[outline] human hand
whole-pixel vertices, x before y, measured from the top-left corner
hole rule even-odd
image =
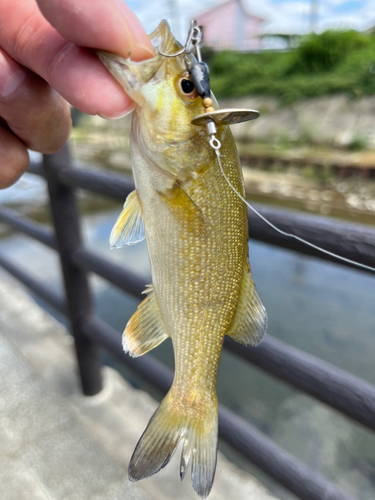
[[[153,56],[153,49],[148,37],[132,10],[121,0],[23,0],[19,3],[12,0],[0,0],[0,188],[5,188],[15,182],[28,166],[27,148],[44,153],[53,153],[61,148],[69,136],[71,125],[70,112],[68,102],[84,113],[95,114],[109,118],[124,116],[132,110],[133,103],[106,70],[92,49],[100,49],[126,56],[130,49],[133,60],[142,60]]]

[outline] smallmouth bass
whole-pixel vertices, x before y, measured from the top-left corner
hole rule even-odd
[[[124,350],[133,356],[141,356],[171,336],[175,358],[175,376],[170,390],[152,417],[136,447],[129,465],[129,479],[135,481],[149,477],[168,464],[179,443],[183,441],[180,474],[183,479],[190,462],[193,488],[201,498],[206,498],[211,490],[216,466],[218,423],[218,406],[216,394],[216,381],[224,334],[243,344],[254,346],[260,342],[266,330],[267,317],[252,280],[248,256],[247,208],[230,187],[221,173],[215,152],[210,145],[206,131],[191,124],[192,119],[203,113],[204,107],[186,69],[183,55],[168,59],[158,52],[174,53],[182,47],[173,37],[166,22],[162,21],[156,30],[150,35],[156,54],[152,59],[137,63],[113,54],[99,51],[100,59],[135,102],[130,140],[135,191],[129,195],[111,234],[111,247],[119,247],[136,243],[146,237],[153,283],[146,288],[147,296],[127,324],[123,337]],[[244,195],[243,177],[234,140],[228,126],[219,126],[217,136],[222,145],[222,168],[235,189]]]

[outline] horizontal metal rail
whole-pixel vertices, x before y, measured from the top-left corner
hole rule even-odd
[[[67,167],[57,173],[58,180],[63,184],[70,187],[78,187],[98,194],[107,197],[118,200],[123,202],[128,194],[134,190],[134,184],[132,180],[114,173],[109,173],[97,171]],[[35,163],[31,163],[27,172],[44,177],[44,171],[41,164]]]
[[[300,350],[275,339],[268,335],[257,348],[247,348],[226,337],[224,347],[235,354],[257,366],[268,373],[319,400],[369,428],[375,430],[375,387],[369,383]],[[145,288],[143,280],[136,275],[84,248],[80,248],[72,252],[71,257],[74,264],[87,271],[94,272],[125,291],[140,299],[141,293]],[[53,240],[52,231],[35,222],[31,221],[6,208],[7,223],[53,248]],[[0,220],[4,220],[4,209],[0,209]]]
[[[356,261],[375,268],[375,230],[364,226],[360,227],[350,223],[309,215],[302,214],[258,204],[253,205],[275,225],[286,232],[294,234],[314,244],[348,259]],[[123,201],[134,188],[133,181],[116,174],[79,169],[65,168],[58,173],[58,180],[65,185],[85,189],[105,196]],[[308,246],[294,239],[276,232],[249,210],[248,214],[249,234],[251,238],[305,254],[317,256],[322,259],[336,262],[343,265],[351,266],[350,264],[337,260]],[[43,176],[43,170],[36,164],[32,164],[28,172]]]
[[[268,335],[256,348],[249,347],[247,348],[235,342],[229,337],[225,338],[224,347],[235,354],[257,366],[266,372],[319,400],[358,422],[375,431],[375,387],[369,383],[316,357],[282,342]]]
[[[141,294],[145,289],[145,282],[135,274],[128,270],[126,270],[118,265],[103,258],[87,249],[82,248],[73,252],[71,256],[73,263],[82,269],[91,272],[93,272],[115,285],[124,291],[131,294],[140,299],[142,298]]]
[[[74,264],[86,271],[93,272],[117,286],[124,291],[141,298],[141,295],[145,288],[144,282],[135,274],[115,264],[84,248],[79,248],[71,253],[71,259]],[[15,229],[31,237],[44,244],[51,249],[56,249],[56,242],[52,230],[43,226],[43,225],[19,215],[16,211],[8,208],[0,208],[0,221],[5,222]]]
[[[260,213],[276,226],[285,232],[293,234],[306,240],[313,244],[330,252],[359,263],[375,268],[375,229],[342,221],[294,212],[287,210],[254,204]],[[346,263],[312,248],[293,238],[285,236],[277,232],[259,218],[254,213],[249,211],[249,233],[251,238],[301,253],[314,256],[340,264],[360,269],[352,264]],[[362,269],[359,270],[366,272],[373,272]]]
[[[219,405],[219,436],[235,449],[286,488],[303,500],[347,500],[353,498],[328,481],[288,453],[240,417],[226,408]]]
[[[6,223],[15,229],[35,239],[49,247],[57,251],[57,247],[54,235],[52,230],[47,228],[41,224],[25,217],[21,216],[15,211],[9,208],[1,207],[0,210],[0,221]]]
[[[58,311],[64,315],[67,315],[67,306],[63,297],[52,288],[44,284],[39,280],[34,278],[27,272],[21,270],[19,266],[15,265],[11,260],[1,253],[0,254],[0,265],[7,271],[27,287],[48,304],[54,307]]]

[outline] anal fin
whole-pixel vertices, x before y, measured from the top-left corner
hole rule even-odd
[[[182,225],[190,233],[198,237],[204,235],[205,228],[204,223],[204,217],[200,209],[180,185],[176,183],[171,190],[166,193],[158,192],[159,195],[178,224]]]
[[[243,275],[243,279],[237,307],[233,320],[227,333],[235,341],[247,346],[255,346],[259,344],[265,333],[267,326],[267,314],[258,294],[249,269],[248,263],[245,262]]]
[[[140,356],[144,354],[157,346],[169,337],[164,325],[155,294],[152,289],[152,286],[148,286],[146,289],[147,296],[138,307],[136,311],[130,319],[125,329],[123,336],[123,350],[134,357]]]
[[[111,232],[110,239],[110,248],[120,248],[126,245],[132,245],[142,241],[145,237],[144,226],[142,218],[141,206],[138,197],[136,190],[133,190],[128,196],[125,202],[124,207],[115,224]]]

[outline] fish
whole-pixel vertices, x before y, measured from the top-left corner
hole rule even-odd
[[[210,494],[216,469],[218,432],[218,404],[216,392],[217,373],[225,334],[246,346],[256,346],[262,339],[267,327],[267,315],[253,281],[249,262],[247,212],[244,204],[233,191],[221,173],[215,152],[210,145],[206,129],[190,124],[193,119],[204,112],[203,103],[187,71],[183,55],[169,58],[159,53],[174,54],[182,47],[175,39],[166,21],[162,21],[150,37],[156,53],[151,59],[139,62],[100,50],[99,58],[135,103],[130,134],[131,158],[135,189],[127,198],[123,209],[111,233],[110,244],[114,248],[135,244],[146,238],[153,285],[147,285],[145,298],[127,324],[123,334],[123,349],[132,356],[141,356],[171,337],[174,352],[175,370],[172,386],[151,418],[135,449],[129,464],[129,480],[136,481],[149,477],[167,465],[181,441],[180,475],[182,480],[191,462],[191,485],[202,500]],[[244,183],[236,146],[229,126],[218,125],[217,136],[221,143],[221,161],[223,170],[235,189],[244,195]],[[219,108],[212,94],[214,109]]]

